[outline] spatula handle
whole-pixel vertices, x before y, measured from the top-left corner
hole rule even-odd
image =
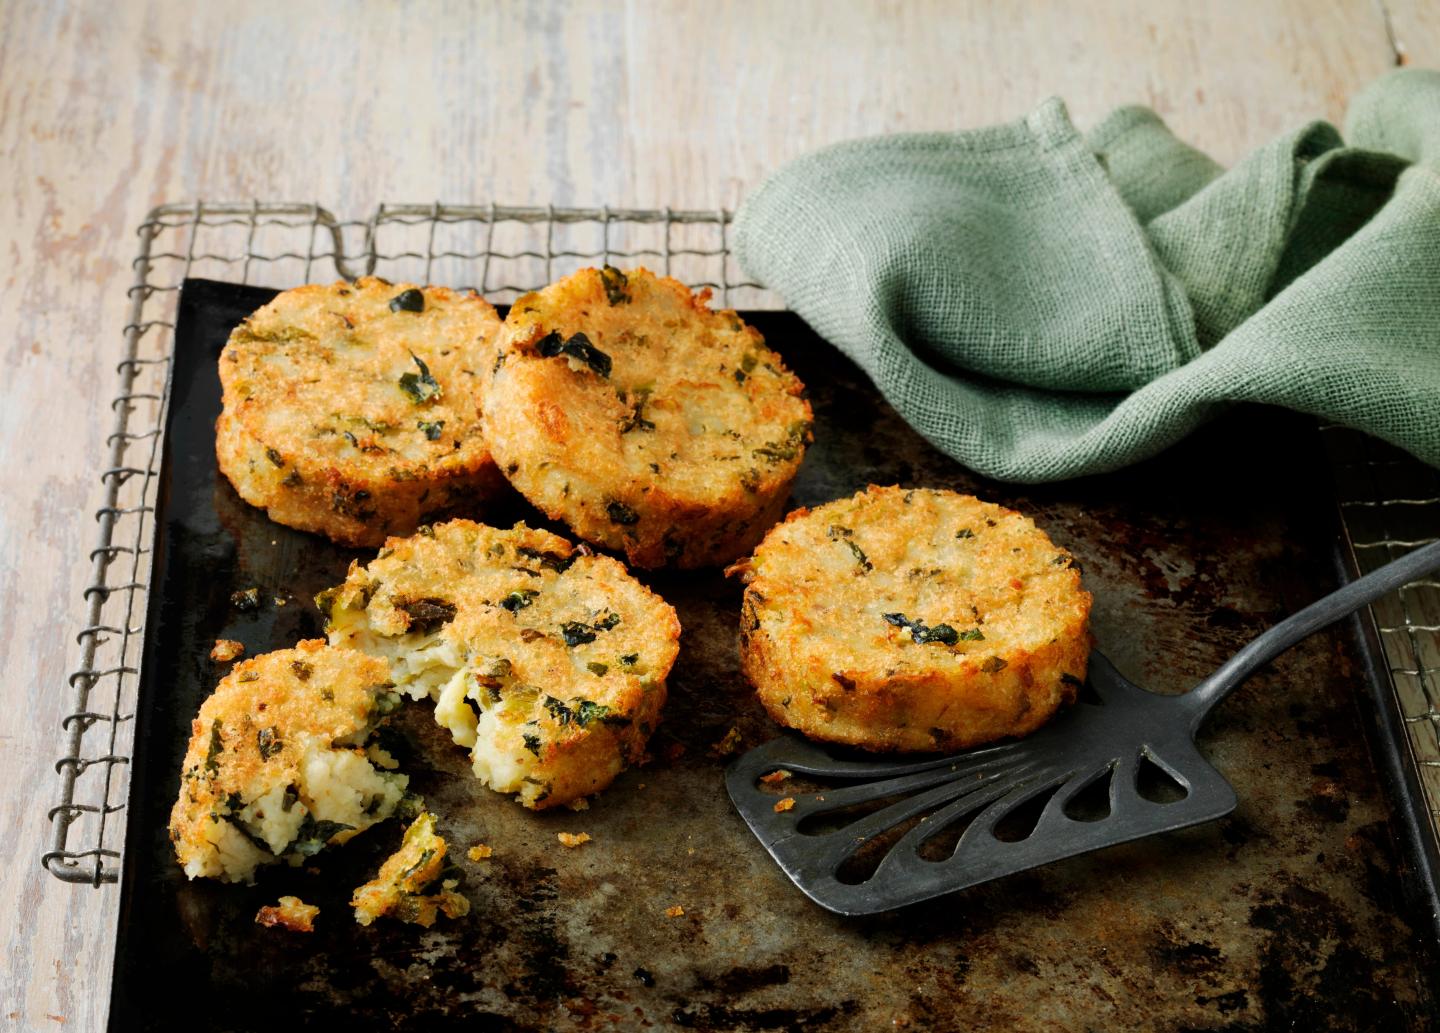
[[[1193,726],[1198,727],[1208,712],[1253,672],[1308,636],[1410,582],[1440,568],[1440,540],[1423,546],[1363,576],[1315,602],[1261,634],[1190,692],[1185,699],[1193,705]]]

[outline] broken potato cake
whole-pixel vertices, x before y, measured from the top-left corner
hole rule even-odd
[[[441,288],[391,284],[373,276],[353,282],[303,286],[282,293],[242,322],[231,334],[219,360],[224,406],[215,428],[218,466],[246,502],[263,509],[278,523],[321,534],[347,546],[379,546],[389,534],[409,534],[429,515],[458,507],[476,507],[503,485],[482,432],[478,390],[481,373],[492,363],[500,321],[493,307],[478,295]]]
[[[448,844],[435,830],[433,814],[422,811],[409,826],[399,849],[384,861],[376,877],[355,890],[351,902],[358,923],[366,927],[381,917],[389,917],[428,928],[442,912],[447,918],[457,918],[469,913],[470,901],[457,890],[460,870],[445,866]],[[428,892],[437,881],[441,885],[433,892]]]
[[[773,719],[810,737],[880,751],[948,751],[1034,731],[1077,694],[1086,673],[1090,644],[1088,622],[1092,596],[1082,587],[1079,567],[1031,519],[1011,510],[951,491],[871,487],[850,498],[795,511],[769,533],[751,557],[729,568],[746,582],[740,631],[742,667]]]
[[[331,643],[385,659],[397,690],[436,702],[435,717],[459,745],[470,748],[474,774],[496,792],[513,793],[527,808],[542,809],[576,801],[607,786],[626,765],[641,760],[666,698],[666,678],[677,654],[680,625],[673,609],[632,577],[620,562],[523,523],[505,530],[457,519],[390,541],[368,565],[353,564],[344,583],[317,596]]]
[[[397,763],[370,738],[403,701],[391,686],[385,661],[311,640],[239,663],[217,686],[194,720],[168,831],[178,859],[189,878],[208,877],[230,882],[252,882],[257,867],[282,861],[297,866],[329,844],[340,844],[390,816],[405,799],[408,777],[393,770]]]
[[[624,553],[633,566],[693,568],[725,564],[751,549],[781,512],[811,436],[812,413],[799,380],[733,310],[711,311],[706,290],[696,295],[675,280],[640,269],[628,271],[586,268],[537,292],[520,296],[510,309],[484,389],[484,431],[504,475],[531,503],[587,540]]]

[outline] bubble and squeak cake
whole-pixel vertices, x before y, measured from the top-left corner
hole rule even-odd
[[[741,621],[741,665],[774,720],[814,738],[880,751],[948,751],[1033,732],[1075,696],[1085,676],[1090,645],[1088,618],[1091,602],[1074,561],[1028,518],[1014,511],[949,491],[871,487],[850,498],[795,511],[769,533],[751,557],[729,568],[746,582]]]
[[[625,273],[610,266],[586,269],[516,300],[507,317],[494,364],[484,380],[485,435],[504,474],[531,503],[587,540],[624,553],[634,566],[693,568],[727,563],[748,551],[778,518],[810,438],[812,415],[799,380],[734,311],[710,311],[707,291],[694,295],[679,282],[638,269]]]
[[[349,647],[389,661],[389,677],[401,692],[436,701],[435,718],[460,745],[470,748],[474,774],[498,793],[514,793],[527,808],[542,809],[572,802],[606,787],[627,764],[640,760],[666,698],[666,678],[677,654],[680,626],[673,608],[634,579],[620,562],[521,523],[506,531],[462,519],[425,528],[409,538],[392,538],[369,565],[353,564],[344,583],[317,596],[332,645]]]
[[[199,710],[182,768],[180,790],[170,818],[170,838],[187,876],[251,883],[257,866],[283,861],[296,866],[329,844],[340,844],[390,816],[405,798],[408,778],[394,771],[395,761],[368,738],[403,703],[390,684],[385,661],[310,640],[239,663],[220,683]]]
[[[322,534],[348,546],[379,546],[389,534],[410,534],[427,516],[459,506],[476,506],[503,484],[482,434],[478,387],[481,374],[492,362],[500,321],[492,306],[477,295],[440,288],[394,285],[376,277],[286,290],[234,329],[219,359],[224,408],[217,422],[216,448],[219,467],[243,499],[281,524]]]

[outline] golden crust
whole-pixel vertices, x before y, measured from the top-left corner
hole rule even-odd
[[[168,826],[177,857],[189,875],[246,881],[256,865],[282,860],[297,862],[329,843],[342,843],[391,812],[403,793],[405,777],[376,772],[366,757],[365,738],[401,701],[390,689],[385,662],[357,652],[330,648],[321,640],[305,640],[292,649],[263,654],[236,665],[200,707],[182,767],[180,790]],[[367,801],[343,799],[357,787],[329,779],[338,761],[364,773],[357,788],[374,793]]]
[[[640,760],[666,697],[665,680],[677,654],[680,626],[672,607],[632,578],[619,561],[575,546],[561,537],[520,524],[506,531],[457,519],[387,543],[376,560],[364,567],[354,563],[344,584],[317,599],[327,614],[330,641],[391,658],[391,678],[402,691],[436,700],[436,718],[460,744],[471,748],[475,774],[498,792],[515,793],[526,807],[545,808],[568,803],[604,788],[628,764]]]
[[[751,557],[729,568],[746,581],[741,623],[741,665],[773,719],[815,738],[877,750],[948,751],[1034,731],[1074,696],[1085,675],[1089,650],[1088,618],[1091,602],[1071,557],[1022,514],[954,492],[871,487],[851,498],[793,512],[770,532]]]
[[[477,387],[482,372],[491,364],[500,321],[492,306],[478,296],[437,287],[418,288],[366,276],[352,284],[310,285],[283,292],[234,329],[219,361],[224,407],[217,422],[216,450],[219,467],[243,498],[281,524],[323,534],[347,546],[376,546],[390,533],[408,534],[427,516],[452,507],[477,505],[503,484],[482,433]]]
[[[429,928],[441,912],[452,919],[469,913],[469,900],[453,889],[454,883],[445,880],[439,890],[430,895],[425,892],[442,874],[448,849],[446,841],[435,832],[433,815],[422,811],[405,832],[401,847],[383,863],[375,878],[357,888],[352,895],[351,905],[358,923],[367,927],[377,918],[385,916]]]
[[[526,498],[553,519],[564,521],[582,538],[623,552],[634,566],[695,568],[725,563],[749,550],[778,518],[810,438],[811,410],[798,379],[733,310],[710,311],[707,291],[694,295],[679,282],[638,269],[625,273],[588,268],[514,302],[501,333],[497,362],[485,379],[485,432],[502,471]]]

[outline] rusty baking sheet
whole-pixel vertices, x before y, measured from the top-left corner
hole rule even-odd
[[[191,718],[222,672],[206,656],[216,637],[239,639],[251,655],[321,633],[310,595],[339,580],[354,553],[276,525],[240,501],[214,467],[213,423],[220,401],[214,362],[230,328],[273,291],[191,280],[181,296],[147,647],[143,666],[110,1028],[246,1031],[334,1018],[354,1029],[634,1030],[1110,1029],[1193,1030],[1426,1028],[1435,999],[1426,919],[1408,919],[1400,897],[1406,863],[1363,736],[1366,665],[1352,625],[1311,638],[1252,679],[1211,719],[1202,740],[1241,796],[1236,814],[1216,824],[1079,858],[886,916],[844,920],[809,903],[772,863],[729,805],[721,779],[729,754],[777,735],[737,670],[738,586],[711,572],[643,576],[678,609],[685,631],[650,763],[626,773],[586,811],[532,814],[474,782],[464,756],[419,704],[403,711],[404,762],[467,873],[471,916],[427,930],[385,922],[358,928],[345,901],[398,842],[401,828],[383,826],[319,858],[318,870],[266,869],[254,888],[187,882],[171,854],[165,830]],[[818,504],[871,483],[952,487],[1024,510],[1083,562],[1098,642],[1125,675],[1159,691],[1182,692],[1263,628],[1334,587],[1335,509],[1313,429],[1306,420],[1265,410],[1238,410],[1156,460],[1117,474],[1033,488],[992,483],[971,474],[928,446],[885,405],[862,375],[789,315],[766,313],[754,321],[811,388],[817,435],[795,489],[795,504]],[[311,936],[255,926],[256,909],[289,892],[323,907]],[[496,523],[538,516],[514,496],[489,516]],[[260,586],[260,612],[235,613],[231,591]],[[559,846],[557,832],[588,832],[594,840],[575,850]],[[466,847],[490,844],[492,859],[469,862]]]

